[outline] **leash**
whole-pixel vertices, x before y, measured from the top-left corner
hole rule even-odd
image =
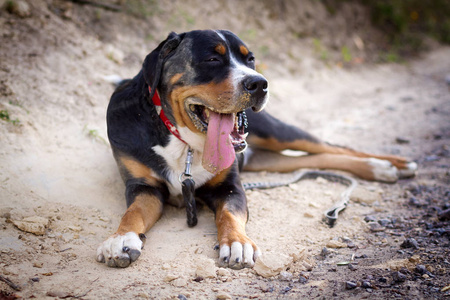
[[[329,209],[324,213],[324,220],[330,227],[334,226],[338,218],[338,214],[346,208],[348,204],[351,194],[358,184],[356,180],[350,177],[338,174],[328,172],[320,171],[302,171],[294,174],[292,178],[283,182],[265,182],[247,183],[243,183],[244,190],[263,189],[269,189],[282,186],[286,186],[293,183],[306,179],[314,179],[321,177],[329,181],[333,182],[337,182],[347,186],[349,187],[341,194],[341,199],[337,202]]]

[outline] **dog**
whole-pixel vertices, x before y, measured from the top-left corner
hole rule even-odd
[[[264,76],[255,71],[255,57],[246,45],[233,32],[221,30],[199,30],[180,34],[172,33],[147,56],[139,73],[132,79],[122,81],[111,97],[107,112],[108,136],[118,168],[126,186],[125,196],[128,208],[116,232],[99,246],[97,252],[97,261],[106,263],[109,267],[126,267],[139,258],[145,239],[145,234],[162,215],[164,204],[183,205],[184,199],[195,198],[200,199],[214,212],[219,246],[219,265],[236,269],[253,266],[261,251],[247,235],[245,229],[248,216],[246,197],[239,176],[239,170],[251,171],[289,172],[302,168],[335,169],[349,172],[363,179],[387,182],[394,182],[401,178],[414,176],[417,164],[402,157],[373,155],[326,143],[299,128],[286,124],[263,111],[269,97],[268,83]],[[281,152],[286,149],[303,151],[309,154],[301,156],[285,156]],[[185,181],[190,181],[190,187],[184,191]],[[190,226],[194,226],[197,220],[191,219]]]

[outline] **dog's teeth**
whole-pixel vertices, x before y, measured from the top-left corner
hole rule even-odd
[[[194,105],[190,105],[189,107],[192,112],[195,112],[196,109]]]

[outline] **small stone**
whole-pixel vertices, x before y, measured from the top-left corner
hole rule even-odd
[[[417,249],[419,248],[418,243],[414,238],[408,238],[399,246],[402,248],[412,248]]]
[[[349,281],[345,282],[345,288],[349,290],[351,289],[355,289],[357,287],[357,283],[356,283],[352,281]]]
[[[165,282],[170,282],[180,277],[181,276],[173,274],[169,274],[165,276],[163,280]]]
[[[378,191],[374,192],[375,191],[370,191],[360,186],[353,191],[350,197],[351,201],[364,204],[371,205],[378,201],[379,203],[383,200],[380,193]]]
[[[348,268],[352,271],[358,270],[357,269],[357,268],[354,264],[350,263],[348,266]]]
[[[388,279],[384,277],[380,277],[378,280],[378,281],[383,283],[387,283]]]
[[[43,267],[43,263],[41,262],[34,262],[33,265],[33,267],[40,268],[42,268]]]
[[[438,219],[441,221],[445,221],[450,220],[450,209],[447,209],[443,211],[438,214]]]
[[[408,259],[411,263],[418,264],[421,262],[420,256],[418,255],[414,255],[412,256]]]
[[[378,220],[378,222],[380,225],[385,227],[392,223],[391,220],[387,219],[382,219]]]
[[[427,270],[425,266],[423,265],[418,265],[415,267],[415,271],[420,274],[426,274],[427,272]]]
[[[419,200],[418,201],[415,197],[411,197],[409,200],[409,204],[414,206],[416,207],[420,207],[422,206]]]
[[[371,231],[374,232],[380,232],[385,230],[385,227],[381,226],[379,223],[375,222],[370,222],[369,225]]]
[[[31,277],[31,281],[35,282],[39,282],[41,280],[37,277],[33,277],[32,279]]]
[[[183,300],[187,300],[186,296],[182,295],[184,294],[179,294],[177,297],[178,299]]]
[[[204,278],[200,276],[198,276],[193,280],[196,282],[200,282],[204,280]]]
[[[267,252],[256,260],[253,270],[259,275],[265,277],[270,277],[278,275],[282,271],[286,269],[288,265],[292,262],[292,258],[288,256],[282,254],[268,253]]]
[[[293,277],[293,274],[289,272],[285,271],[281,271],[279,275],[279,279],[283,281],[291,281]]]
[[[33,216],[25,218],[22,220],[12,220],[12,223],[18,228],[23,231],[35,234],[36,235],[43,235],[45,234],[45,230],[49,223],[49,220],[46,218],[38,216]]]
[[[330,255],[330,252],[328,248],[327,247],[323,247],[321,251],[321,256],[326,257],[329,253]]]
[[[364,219],[365,222],[375,222],[378,220],[373,216],[366,216]]]
[[[178,278],[172,281],[171,282],[172,285],[176,287],[183,287],[187,286],[187,280],[184,278]]]
[[[396,142],[399,144],[409,144],[410,142],[411,141],[407,138],[403,137],[396,137]]]
[[[347,246],[347,244],[341,242],[336,240],[330,240],[326,245],[326,247],[331,248],[346,248]]]
[[[406,275],[401,272],[397,271],[392,273],[392,277],[395,282],[405,282],[407,278]]]
[[[218,275],[221,276],[227,276],[227,277],[231,276],[231,272],[228,270],[224,268],[219,268],[218,271]]]
[[[303,284],[307,283],[308,280],[306,280],[308,279],[302,276],[299,276],[299,283]]]
[[[314,215],[313,214],[309,212],[305,212],[304,215],[304,217],[310,218],[314,218]]]
[[[216,268],[214,260],[207,258],[205,259],[201,259],[198,263],[198,265],[196,271],[196,276],[200,276],[204,278],[215,278],[216,276]]]
[[[363,281],[361,285],[363,288],[371,288],[372,286],[370,282],[368,281]]]
[[[220,292],[216,295],[216,299],[225,300],[232,299],[232,297],[227,293],[222,291]]]

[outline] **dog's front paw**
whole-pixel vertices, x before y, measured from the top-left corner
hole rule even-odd
[[[143,246],[143,242],[137,234],[133,232],[129,232],[123,235],[119,234],[114,234],[100,245],[97,250],[97,261],[99,262],[106,263],[110,267],[119,267],[124,268],[129,266],[130,264],[138,259],[141,253],[141,250]]]
[[[254,266],[256,260],[261,254],[261,252],[255,244],[255,243],[245,236],[245,237],[238,239],[231,239],[227,242],[220,243],[219,265],[222,267],[228,267],[233,269],[250,268]]]

